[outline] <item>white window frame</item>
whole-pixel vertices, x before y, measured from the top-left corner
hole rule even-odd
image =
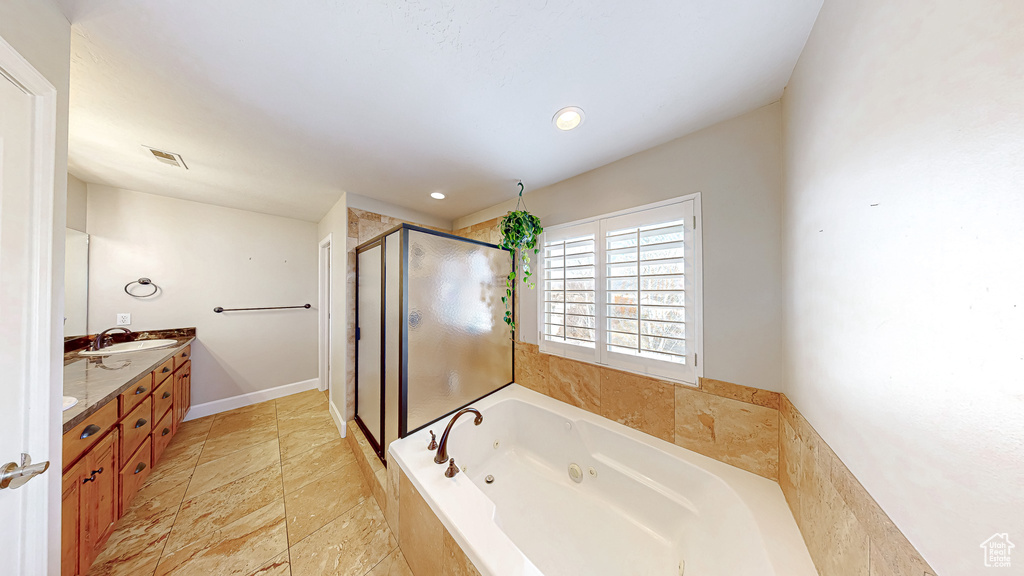
[[[701,214],[700,191],[688,195],[546,228],[539,240],[541,249],[553,237],[557,239],[592,233],[595,237],[596,263],[595,269],[596,345],[591,348],[547,340],[544,334],[544,295],[545,259],[541,253],[538,264],[539,294],[537,310],[539,347],[541,352],[626,371],[696,387],[703,374],[703,304]],[[691,203],[685,208],[693,214],[692,221],[684,223],[686,322],[686,364],[677,364],[607,351],[605,331],[607,327],[607,270],[605,259],[607,223],[611,219],[660,208],[682,205]]]

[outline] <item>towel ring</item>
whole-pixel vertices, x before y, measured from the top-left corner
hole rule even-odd
[[[130,296],[137,298],[147,298],[156,295],[160,288],[148,278],[142,277],[125,285],[124,290]],[[134,294],[128,290],[133,284],[137,284],[145,286],[152,286],[153,290],[151,293],[140,295]]]

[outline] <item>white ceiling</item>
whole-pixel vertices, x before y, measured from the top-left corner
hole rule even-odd
[[[520,177],[530,189],[549,185],[779,99],[823,0],[674,0],[653,2],[546,0],[381,1],[319,0],[61,0],[73,25],[69,171],[86,181],[317,222],[345,190],[451,220],[513,197]],[[550,121],[556,110],[569,104],[584,108],[587,120],[574,132],[559,132]],[[190,169],[185,171],[156,162],[143,144],[181,154]],[[434,190],[449,195],[443,202],[428,197]]]

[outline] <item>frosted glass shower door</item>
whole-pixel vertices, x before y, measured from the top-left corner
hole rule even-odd
[[[357,253],[358,274],[357,279],[358,304],[357,309],[357,328],[359,335],[356,343],[357,355],[356,414],[378,448],[381,444],[382,438],[382,391],[381,370],[382,348],[382,246],[380,244]]]
[[[494,247],[411,229],[408,233],[407,269],[405,281],[408,302],[407,335],[407,410],[406,433],[411,432],[511,382],[512,378],[512,349],[511,334],[503,319],[505,307],[501,300],[509,264],[509,254]]]

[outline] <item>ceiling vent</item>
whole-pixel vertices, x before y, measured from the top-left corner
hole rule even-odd
[[[144,146],[157,160],[166,164],[187,169],[189,169],[179,154],[159,150]]]

